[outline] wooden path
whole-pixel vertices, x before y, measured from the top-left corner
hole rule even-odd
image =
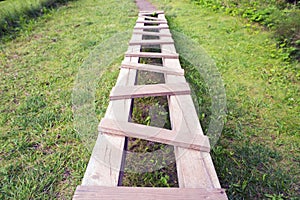
[[[82,185],[77,187],[73,199],[169,199],[227,199],[226,193],[221,187],[209,152],[210,147],[208,138],[204,135],[190,94],[190,89],[184,76],[184,71],[181,67],[171,34],[163,11],[154,11],[157,15],[153,16],[151,11],[140,11],[129,46],[128,50],[122,63],[119,76],[117,82],[110,95],[110,102],[105,115],[99,126],[99,134],[82,182]],[[121,177],[120,172],[124,164],[124,146],[126,137],[133,137],[173,145],[175,154],[179,188],[156,188],[134,187],[122,187],[118,186]],[[131,111],[132,98],[143,97],[148,96],[167,96],[168,100],[170,118],[172,130],[165,129],[132,123],[128,121]],[[143,85],[135,85],[137,70],[142,70],[154,72],[163,73],[165,78],[165,84]],[[161,58],[164,66],[159,66],[139,63],[140,57],[151,58]],[[141,52],[142,45],[159,45],[161,52]],[[157,39],[142,39],[146,35],[155,36]]]

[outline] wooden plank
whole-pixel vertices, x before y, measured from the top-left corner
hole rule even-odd
[[[171,130],[149,126],[134,123],[126,122],[122,122],[104,118],[100,121],[99,130],[102,133],[136,138],[167,144],[185,148],[190,149],[206,152],[210,152],[210,147],[208,138],[206,136],[198,134],[192,134],[188,133],[188,130],[182,130],[182,132],[178,132]]]
[[[167,34],[166,32],[166,34],[158,32],[154,32],[144,31],[138,30],[134,30],[133,33],[134,34],[151,35],[149,36],[158,36],[171,37],[171,34]]]
[[[162,24],[155,26],[144,26],[141,24],[143,26],[136,26],[139,24],[135,24],[137,25],[133,28],[136,30],[143,29],[159,29],[157,30],[165,29],[169,29],[168,25],[166,24]]]
[[[154,14],[164,14],[164,11],[162,10],[152,11],[154,10],[148,10],[150,11],[142,10],[144,11],[139,11],[139,16],[147,16],[148,15],[152,16]]]
[[[134,52],[127,52],[126,51],[125,56],[132,57],[140,57],[157,58],[163,58],[178,59],[179,57],[180,56],[176,53],[171,54],[169,53],[160,53],[144,52],[136,52],[132,51]]]
[[[199,152],[178,147],[175,147],[175,151],[176,163],[179,185],[180,187],[184,188],[188,187],[193,188],[197,187],[210,188],[219,188],[221,187],[212,162],[210,154],[205,152]],[[180,129],[188,129],[192,132],[196,134],[203,134],[202,131],[193,102],[190,95],[183,95],[181,96],[170,96],[169,101],[170,118],[172,125],[172,129],[180,131]],[[171,66],[179,69],[181,68],[179,60],[173,59],[163,59],[163,66]],[[185,78],[183,77],[171,75],[166,75],[166,83],[186,82]],[[162,52],[176,52],[175,46],[171,44],[167,44],[165,45],[161,45]],[[169,33],[169,30],[161,30],[160,33]],[[159,15],[162,19],[164,16]]]
[[[190,94],[190,89],[188,84],[186,83],[174,83],[172,84],[160,84],[144,85],[124,86],[115,86],[112,90],[110,94],[110,100],[114,100],[127,99],[144,97],[153,96],[157,96],[178,95],[183,95]]]
[[[173,39],[167,38],[169,39],[157,39],[141,40],[135,41],[131,40],[129,43],[129,45],[150,45],[165,44],[174,44],[174,43]]]
[[[159,66],[155,65],[144,64],[129,62],[122,62],[121,67],[122,68],[134,69],[148,71],[154,72],[163,73],[169,74],[182,76],[184,75],[184,71],[183,69],[179,69],[170,67]]]
[[[216,189],[194,188],[162,188],[140,187],[111,187],[89,186],[78,186],[76,190],[74,195],[73,200],[93,200],[97,199],[106,200],[131,200],[135,199],[152,200],[160,199],[167,200],[197,200],[201,199],[210,200],[226,200],[227,198],[226,194],[224,189]]]
[[[160,21],[166,21],[166,19],[164,18],[159,18],[148,16],[143,16],[140,18],[146,19]]]
[[[155,21],[147,20],[137,20],[136,23],[140,23],[155,24],[167,24],[167,21],[165,20],[159,20]]]

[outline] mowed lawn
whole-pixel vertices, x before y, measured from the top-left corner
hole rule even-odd
[[[0,111],[0,133],[1,137],[0,162],[0,199],[70,199],[75,189],[81,182],[90,154],[80,136],[74,129],[72,106],[72,91],[78,71],[93,50],[104,41],[117,33],[133,29],[137,15],[137,10],[133,1],[129,0],[110,1],[78,0],[57,8],[23,27],[15,39],[1,38],[0,55]],[[205,49],[215,62],[223,78],[227,97],[227,119],[221,138],[212,151],[213,158],[222,187],[226,188],[228,196],[232,199],[295,198],[299,193],[300,132],[299,105],[299,64],[283,61],[282,53],[278,52],[270,33],[237,17],[229,17],[221,13],[216,13],[207,9],[203,9],[186,0],[172,0],[162,1],[154,0],[153,3],[165,11],[171,28],[186,35]],[[119,59],[100,77],[96,94],[96,112],[99,119],[103,116],[108,102],[108,95],[118,75]],[[206,112],[206,119],[201,118],[204,130],[208,129],[203,121],[209,120],[209,111]],[[186,74],[188,80],[194,85],[198,82]]]

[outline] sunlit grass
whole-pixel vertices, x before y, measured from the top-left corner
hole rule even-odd
[[[50,12],[52,8],[57,7],[66,3],[72,0],[8,0],[0,2],[0,37],[6,35],[10,35],[10,33],[14,33],[20,30],[21,26],[25,26],[33,19],[43,15]]]

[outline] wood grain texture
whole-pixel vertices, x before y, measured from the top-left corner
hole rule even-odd
[[[184,148],[197,150],[205,152],[209,152],[210,150],[209,140],[206,136],[198,134],[189,134],[187,129],[180,132],[178,132],[171,130],[149,126],[134,123],[126,122],[121,122],[109,119],[103,118],[99,126],[99,131],[102,133],[110,134],[114,135],[131,137],[136,138],[172,145],[182,147]]]
[[[164,14],[164,11],[162,10],[158,10],[154,11],[152,10],[146,11],[148,10],[144,10],[139,12],[139,16],[149,16],[147,15],[152,16],[154,14]]]
[[[136,23],[140,23],[153,24],[167,24],[167,21],[165,20],[158,20],[154,21],[148,20],[137,20]]]
[[[129,45],[150,45],[165,44],[174,44],[174,43],[173,39],[169,38],[167,39],[157,39],[141,40],[136,40],[138,41],[131,40],[129,43]]]
[[[152,96],[160,96],[177,95],[181,95],[190,94],[190,89],[188,84],[186,83],[174,83],[172,84],[161,84],[145,85],[125,86],[115,86],[112,90],[110,94],[110,100],[116,100],[125,99],[136,98]]]
[[[156,32],[152,32],[139,30],[135,30],[134,29],[133,34],[139,34],[153,36],[158,36],[171,37],[171,34]]]
[[[148,71],[160,73],[166,73],[164,74],[174,75],[183,76],[184,74],[184,70],[182,69],[167,67],[154,65],[144,64],[129,62],[122,62],[121,67],[122,68],[134,69]]]
[[[178,59],[179,57],[180,56],[176,53],[171,54],[169,53],[160,53],[144,52],[138,52],[134,51],[132,52],[127,52],[126,51],[125,56],[130,57],[140,57],[157,58],[163,58]]]
[[[97,199],[102,200],[131,200],[135,199],[148,200],[155,200],[159,199],[168,200],[213,200],[226,200],[227,198],[225,191],[222,189],[216,189],[194,188],[195,189],[187,188],[157,188],[135,187],[110,187],[88,186],[78,186],[76,190],[74,195],[73,200],[93,200]]]
[[[141,16],[142,19],[146,19],[160,21],[166,21],[166,18],[159,18],[148,16]]]
[[[138,29],[159,29],[157,30],[165,29],[169,29],[168,25],[166,24],[160,24],[156,26],[144,26],[145,25],[141,24],[143,26],[138,26],[139,24],[139,23],[133,28],[137,30]]]

